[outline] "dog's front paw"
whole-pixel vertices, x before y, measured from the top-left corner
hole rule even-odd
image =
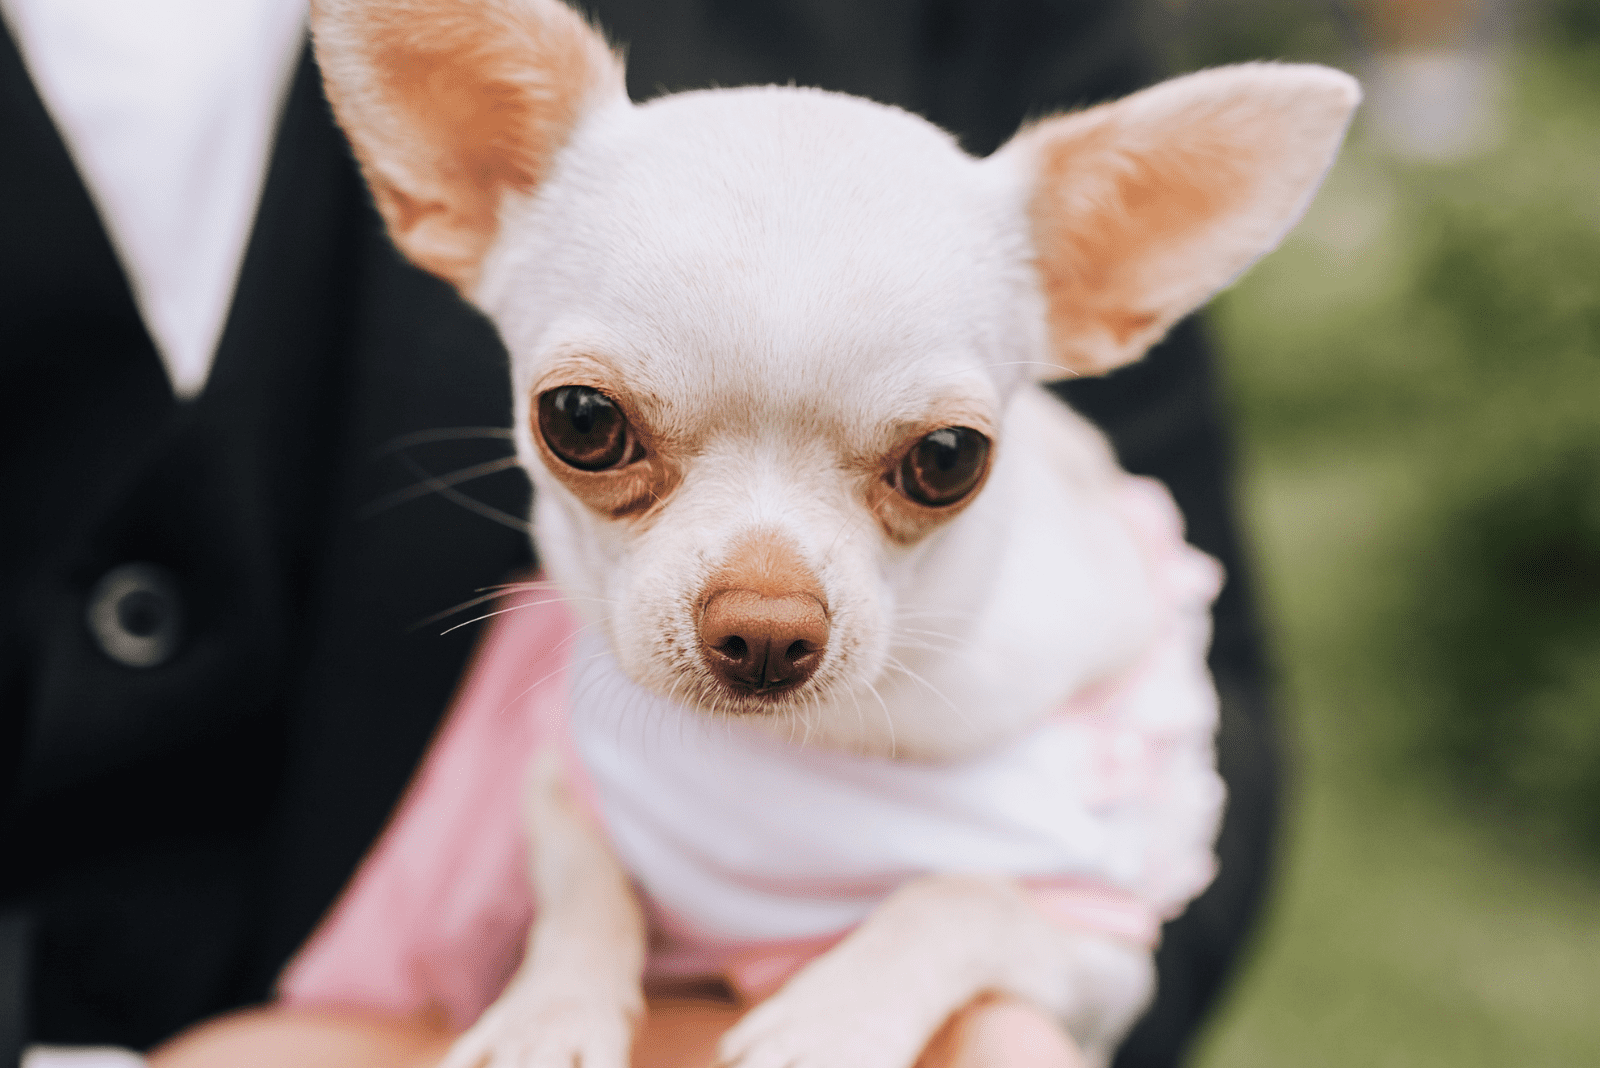
[[[438,1068],[624,1068],[628,1066],[634,1020],[626,1005],[614,999],[514,990],[492,1007],[456,1041]]]
[[[781,991],[749,1013],[723,1037],[719,1047],[719,1068],[911,1068],[947,1013],[941,1008],[920,1004],[916,997],[882,997],[880,989],[835,973],[840,969],[824,968],[801,973]]]

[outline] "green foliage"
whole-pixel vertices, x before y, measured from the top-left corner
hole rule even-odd
[[[1195,1060],[1203,1066],[1474,1068],[1600,1064],[1600,627],[1600,42],[1585,20],[1600,0],[1557,0],[1514,11],[1523,30],[1552,29],[1508,60],[1502,139],[1488,154],[1447,166],[1397,162],[1363,121],[1304,224],[1214,307],[1243,459],[1245,513],[1257,559],[1297,771],[1271,914],[1250,970]],[[1202,42],[1209,61],[1249,58],[1236,42],[1256,31],[1282,33],[1259,53],[1351,63],[1325,5],[1233,0],[1161,0],[1172,11],[1192,3],[1227,15]]]
[[[1358,140],[1302,234],[1241,287],[1223,308],[1236,401],[1254,454],[1268,471],[1293,467],[1306,485],[1337,475],[1353,494],[1353,510],[1315,522],[1349,523],[1350,539],[1310,566],[1336,568],[1337,575],[1296,579],[1323,585],[1317,639],[1320,656],[1348,663],[1344,684],[1370,687],[1342,732],[1390,775],[1432,774],[1449,782],[1462,803],[1600,856],[1600,102],[1579,78],[1581,53],[1571,52],[1515,70],[1517,94],[1501,147],[1486,157],[1446,167],[1396,164]]]
[[[1296,0],[1146,0],[1145,22],[1149,36],[1164,48],[1168,70],[1189,70],[1235,62],[1265,59],[1311,59],[1339,64],[1363,34],[1353,5],[1343,0],[1315,3]]]
[[[1563,43],[1600,45],[1600,0],[1554,0],[1549,15],[1549,32]]]
[[[1600,292],[1594,272],[1600,265],[1600,229],[1565,204],[1520,212],[1511,217],[1488,216],[1480,205],[1445,202],[1436,203],[1420,229],[1423,257],[1414,291],[1416,301],[1436,307],[1455,326],[1462,357],[1486,372],[1502,371],[1502,377],[1521,378],[1531,370],[1528,360],[1549,364],[1580,353],[1589,358],[1600,358]]]
[[[1535,469],[1447,510],[1437,553],[1419,567],[1402,624],[1413,637],[1405,665],[1424,672],[1438,699],[1417,706],[1427,711],[1413,724],[1412,747],[1416,754],[1442,762],[1466,796],[1491,800],[1520,821],[1561,830],[1600,855],[1600,434]]]
[[[1600,630],[1600,107],[1599,48],[1568,39],[1519,55],[1509,67],[1503,141],[1490,154],[1449,166],[1396,163],[1361,126],[1304,225],[1215,308],[1244,460],[1246,514],[1261,571],[1298,771],[1272,912],[1254,964],[1196,1060],[1206,1066],[1474,1068],[1600,1064]]]
[[[1457,427],[1439,441],[1439,494],[1429,543],[1392,623],[1399,631],[1389,648],[1407,653],[1392,668],[1412,674],[1412,691],[1421,693],[1409,751],[1440,763],[1466,796],[1488,801],[1526,824],[1558,830],[1600,856],[1600,228],[1572,205],[1559,202],[1497,215],[1456,203],[1436,206],[1420,230],[1424,249],[1411,299],[1447,327],[1464,393]]]

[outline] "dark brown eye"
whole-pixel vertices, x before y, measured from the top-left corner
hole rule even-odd
[[[628,458],[630,439],[628,423],[621,411],[609,397],[595,389],[583,386],[564,386],[542,393],[538,399],[538,419],[540,432],[549,449],[566,464],[583,471],[600,471],[615,467]]]
[[[932,432],[921,439],[904,458],[899,471],[899,488],[910,499],[927,506],[940,507],[954,504],[968,495],[981,479],[990,446],[989,439],[977,431],[963,427],[947,427]]]

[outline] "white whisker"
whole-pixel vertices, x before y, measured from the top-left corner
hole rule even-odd
[[[896,748],[895,732],[892,717],[887,704],[875,686],[869,681],[862,682],[871,694],[877,699],[883,711],[887,728],[890,736],[890,748],[889,752],[890,758],[894,756]]]
[[[404,503],[438,492],[444,487],[453,486],[514,468],[518,465],[517,457],[512,456],[484,462],[431,478],[385,495],[367,504],[358,513],[361,518],[366,519]]]
[[[861,706],[858,695],[853,688],[846,691],[852,699],[856,714],[859,732],[865,734],[865,718]]]
[[[933,695],[942,701],[964,722],[970,725],[970,718],[959,708],[940,690],[919,674],[911,669],[896,657],[891,654],[886,657],[886,665],[892,669],[900,672],[924,687]]]
[[[522,580],[518,581],[477,587],[474,592],[505,591],[559,588],[559,584],[550,580]]]
[[[581,659],[562,664],[539,678],[510,699],[500,710],[501,715],[508,712],[528,694],[545,682],[564,671],[595,660],[604,655],[603,651]]]
[[[498,586],[480,587],[474,591],[480,595],[425,618],[413,624],[409,629],[415,630],[440,621],[459,612],[497,598],[511,596],[520,592],[558,590],[555,584],[547,582],[504,583]],[[582,600],[612,603],[609,599],[588,597]]]
[[[396,437],[374,451],[374,458],[380,457],[419,445],[451,441],[481,439],[514,440],[514,432],[508,427],[468,426],[469,427],[438,428],[410,433]]]
[[[430,472],[408,455],[401,453],[399,458],[420,481],[442,497],[473,513],[531,537],[534,531],[531,523],[462,493]]]
[[[495,610],[451,626],[440,632],[440,636],[446,635],[456,630],[480,621],[516,611],[558,603],[564,603],[577,600],[596,601],[603,603],[613,603],[605,599],[562,596],[538,601],[526,602]]]

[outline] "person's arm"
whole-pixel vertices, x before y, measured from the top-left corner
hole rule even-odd
[[[405,1020],[268,1006],[219,1017],[194,1027],[148,1054],[148,1068],[431,1068],[443,1055],[453,1038],[439,1022],[422,1019]],[[1040,1010],[1012,1000],[984,999],[957,1013],[928,1047],[916,1068],[1084,1068],[1080,1056],[1060,1029]],[[634,1048],[631,1068],[705,1068],[714,1063],[717,1040],[739,1018],[740,1010],[731,1004],[680,998],[651,999]]]
[[[212,1018],[184,1032],[148,1053],[147,1068],[423,1068],[436,1064],[453,1038],[441,1024],[426,1020],[397,1020],[380,1017],[266,1006]]]

